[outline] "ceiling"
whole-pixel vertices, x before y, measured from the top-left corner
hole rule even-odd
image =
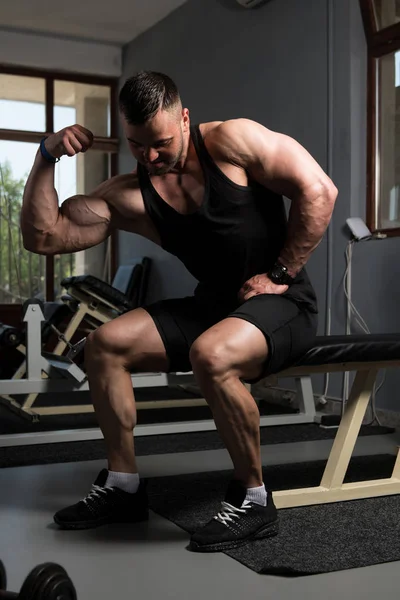
[[[161,20],[174,10],[186,2],[186,0],[110,0],[106,3],[95,0],[68,0],[64,2],[59,2],[52,0],[28,0],[8,1],[1,1],[0,22],[0,27],[73,37],[113,43],[124,45]]]

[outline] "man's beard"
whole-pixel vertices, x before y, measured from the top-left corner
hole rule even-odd
[[[179,150],[175,156],[175,157],[171,159],[166,163],[159,167],[158,167],[157,163],[151,165],[147,165],[148,171],[150,175],[164,175],[172,171],[181,158],[183,151],[183,136],[181,133],[181,138]]]
[[[176,162],[169,162],[166,164],[161,165],[163,166],[159,166],[156,164],[148,166],[147,165],[148,173],[151,175],[155,175],[157,176],[166,174],[172,170],[176,164],[177,160]]]

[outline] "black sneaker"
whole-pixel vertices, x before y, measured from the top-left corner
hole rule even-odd
[[[278,534],[278,513],[273,501],[272,492],[267,492],[267,506],[262,506],[245,500],[247,490],[238,481],[232,480],[228,488],[225,499],[222,503],[222,511],[193,535],[188,549],[199,552],[206,552],[223,551],[229,549],[236,548],[254,540],[270,537]]]
[[[75,530],[82,529],[88,529],[111,523],[132,523],[148,520],[148,500],[146,490],[146,481],[141,479],[138,491],[134,494],[128,493],[116,487],[106,487],[105,485],[108,475],[108,469],[103,469],[92,487],[92,490],[86,498],[74,505],[57,512],[54,517],[55,523],[63,529]]]

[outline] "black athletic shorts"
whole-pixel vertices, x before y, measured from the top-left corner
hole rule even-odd
[[[318,320],[317,315],[309,310],[303,305],[299,305],[293,300],[281,295],[263,294],[251,298],[232,311],[227,311],[216,305],[211,309],[195,297],[188,297],[164,300],[143,307],[152,317],[163,341],[169,361],[169,372],[188,372],[192,370],[189,358],[189,351],[194,341],[204,332],[217,323],[228,317],[236,317],[250,322],[262,331],[267,340],[269,352],[264,371],[256,381],[270,374],[278,372],[288,367],[303,355],[312,346],[316,336]],[[256,383],[253,379],[250,383]]]

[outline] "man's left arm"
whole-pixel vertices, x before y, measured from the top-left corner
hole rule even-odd
[[[288,136],[271,131],[256,122],[244,119],[224,122],[219,128],[219,141],[224,152],[230,161],[245,169],[253,179],[267,188],[290,199],[291,203],[289,214],[286,240],[278,260],[286,269],[292,278],[300,271],[321,241],[330,221],[338,192],[337,188],[312,156],[297,142]]]

